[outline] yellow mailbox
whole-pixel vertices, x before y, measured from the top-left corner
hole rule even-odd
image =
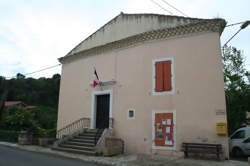
[[[227,124],[224,122],[218,122],[220,123],[216,123],[216,133],[219,135],[226,135],[227,133]]]

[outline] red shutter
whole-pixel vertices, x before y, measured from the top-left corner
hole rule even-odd
[[[156,92],[160,92],[164,90],[163,87],[164,89],[163,84],[163,62],[156,62],[155,65],[155,90]]]
[[[171,61],[164,61],[163,64],[163,90],[166,91],[170,91],[172,90],[171,79],[172,75],[171,77]]]

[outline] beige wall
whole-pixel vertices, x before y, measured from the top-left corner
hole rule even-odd
[[[114,118],[114,128],[116,136],[122,138],[125,142],[125,149],[127,153],[167,153],[170,151],[160,150],[152,150],[152,111],[165,110],[176,110],[176,152],[180,151],[182,142],[196,142],[219,143],[223,144],[228,154],[228,144],[226,136],[218,136],[215,131],[217,122],[226,122],[226,115],[216,115],[216,110],[226,110],[223,83],[223,77],[221,60],[219,33],[206,33],[182,38],[175,38],[167,40],[149,42],[131,47],[112,51],[97,55],[85,56],[76,60],[63,64],[59,104],[58,125],[58,129],[82,117],[91,117],[92,92],[100,90],[100,88],[93,88],[89,85],[92,81],[93,69],[94,65],[102,82],[112,80],[118,81],[115,85],[104,87],[104,90],[112,90],[113,96],[112,115]],[[174,60],[175,89],[175,93],[171,94],[155,96],[152,93],[152,60],[159,58],[166,58],[171,56]],[[135,119],[127,120],[127,110],[130,108],[135,109]]]
[[[177,26],[184,25],[201,21],[201,19],[190,18],[184,17],[173,17],[164,15],[150,14],[120,14],[95,32],[86,39],[72,50],[69,54],[77,53],[83,50],[89,49],[97,46],[104,45],[108,43],[120,40],[134,35],[149,31],[162,29],[175,27]]]

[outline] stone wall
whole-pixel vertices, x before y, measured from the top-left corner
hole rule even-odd
[[[116,155],[121,154],[124,152],[124,141],[122,139],[118,138],[109,137],[105,139],[105,143],[103,148],[102,149],[102,154],[105,156],[112,156]]]

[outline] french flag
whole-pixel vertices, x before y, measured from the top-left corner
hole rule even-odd
[[[96,69],[94,70],[93,79],[93,85],[92,83],[93,87],[95,87],[100,84],[100,81],[96,71]]]

